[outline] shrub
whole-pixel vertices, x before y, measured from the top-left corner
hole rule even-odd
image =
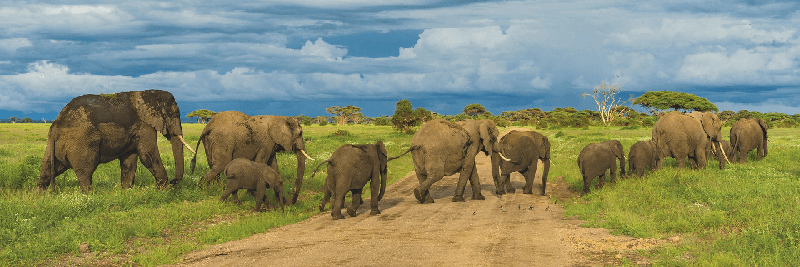
[[[319,126],[326,126],[328,124],[327,120],[322,120],[319,122]]]

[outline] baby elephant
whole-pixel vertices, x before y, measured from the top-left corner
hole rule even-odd
[[[239,204],[237,193],[239,189],[246,189],[256,200],[255,211],[261,211],[262,201],[266,206],[270,206],[265,194],[266,189],[270,188],[274,191],[276,199],[280,202],[282,213],[284,209],[283,180],[279,172],[266,164],[256,162],[241,158],[237,158],[230,162],[225,168],[224,173],[227,178],[227,187],[221,198],[223,202],[233,193],[233,199],[235,203]]]
[[[601,187],[605,185],[605,175],[607,170],[610,170],[610,175],[612,183],[616,181],[616,160],[619,159],[620,163],[621,175],[625,175],[625,162],[624,151],[621,143],[617,140],[611,140],[599,143],[591,143],[584,147],[579,154],[577,162],[584,180],[584,185],[583,194],[589,193],[589,186],[591,182],[595,177],[599,176],[600,181],[598,186]]]
[[[645,168],[649,168],[651,171],[656,169],[656,161],[660,152],[658,149],[657,144],[653,139],[648,141],[638,141],[631,147],[628,155],[629,171],[636,174],[638,177],[642,177],[644,172]]]
[[[323,211],[326,204],[332,197],[332,208],[331,215],[334,220],[345,218],[341,212],[344,202],[344,198],[348,191],[352,191],[352,205],[346,210],[351,217],[356,217],[356,211],[363,202],[361,198],[362,189],[370,181],[371,195],[371,215],[381,214],[378,208],[378,202],[384,194],[387,180],[387,151],[382,141],[377,141],[376,144],[364,144],[354,145],[346,144],[337,149],[330,158],[319,164],[312,175],[312,179],[316,172],[324,163],[328,163],[327,170],[327,176],[324,188],[324,196],[318,210]],[[380,185],[377,184],[380,178]]]

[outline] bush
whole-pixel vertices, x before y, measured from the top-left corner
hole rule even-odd
[[[383,117],[378,117],[373,120],[373,124],[376,126],[391,126],[391,119],[387,116],[381,116]]]
[[[352,135],[349,131],[341,129],[339,129],[335,131],[330,135],[337,136],[350,136]]]
[[[325,120],[323,120],[319,122],[319,126],[324,126],[328,125],[328,122]]]

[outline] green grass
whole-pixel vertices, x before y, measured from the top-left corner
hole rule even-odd
[[[202,147],[194,175],[187,172],[182,183],[169,189],[157,189],[153,178],[145,168],[139,166],[133,189],[120,189],[119,163],[101,164],[94,176],[94,190],[89,194],[81,193],[74,173],[69,171],[56,179],[56,189],[43,192],[33,189],[37,180],[49,124],[0,124],[0,219],[0,265],[45,265],[61,262],[70,255],[79,255],[78,246],[85,241],[93,247],[90,261],[109,260],[122,264],[153,265],[176,263],[186,253],[209,245],[242,238],[279,226],[298,222],[316,214],[325,173],[318,173],[312,180],[311,173],[320,161],[327,158],[341,145],[347,143],[372,143],[383,140],[391,157],[400,153],[410,146],[411,135],[394,133],[390,127],[356,126],[304,126],[307,150],[317,161],[307,161],[306,174],[299,202],[286,207],[286,211],[252,212],[254,201],[248,194],[241,194],[242,205],[218,201],[225,185],[198,186],[197,182],[208,169]],[[800,262],[800,199],[800,133],[795,129],[770,129],[769,156],[761,161],[755,161],[755,151],[749,154],[748,163],[728,165],[725,170],[718,170],[717,160],[711,160],[704,170],[678,170],[673,159],[666,159],[662,170],[646,173],[644,178],[625,178],[580,197],[569,196],[558,204],[565,204],[565,216],[581,218],[587,227],[605,227],[614,233],[646,238],[664,238],[680,234],[681,243],[668,243],[649,251],[640,252],[659,266],[693,266],[697,265],[732,266],[797,266]],[[650,139],[650,127],[589,127],[536,130],[550,137],[554,165],[551,169],[551,177],[563,176],[574,192],[581,192],[583,185],[576,162],[578,153],[586,144],[611,139],[620,140],[627,151],[637,141]],[[287,193],[293,186],[296,162],[293,154],[279,154],[279,165]],[[409,155],[389,163],[389,180],[393,182],[413,170]],[[168,171],[172,176],[174,166],[168,142],[163,139],[158,143]],[[185,138],[193,145],[204,125],[184,124]],[[192,156],[188,152],[183,160],[188,163]],[[726,140],[729,127],[722,130]]]
[[[317,161],[307,161],[305,178],[297,205],[288,205],[282,214],[279,209],[261,213],[251,212],[255,201],[248,194],[241,194],[242,205],[219,201],[225,183],[218,183],[207,186],[198,186],[198,181],[208,169],[203,149],[199,152],[195,174],[188,173],[189,153],[184,154],[187,171],[181,184],[167,189],[158,189],[152,176],[140,163],[132,189],[120,189],[119,163],[115,161],[99,166],[93,177],[93,191],[86,195],[78,187],[77,176],[70,170],[56,178],[55,189],[41,191],[34,189],[38,178],[49,124],[0,124],[0,219],[0,257],[0,265],[6,266],[54,264],[71,255],[79,255],[78,247],[83,242],[89,243],[93,252],[91,258],[98,260],[111,258],[119,262],[148,266],[175,263],[187,252],[200,249],[207,245],[236,240],[280,226],[297,222],[319,213],[317,206],[322,196],[321,189],[326,176],[323,171],[311,179],[311,173],[318,163],[329,157],[335,149],[346,143],[372,143],[383,140],[390,155],[397,155],[409,147],[411,135],[393,133],[391,127],[353,126],[304,126],[304,137],[310,142],[306,144],[306,151]],[[294,187],[296,161],[293,154],[281,153],[278,160],[287,193]],[[413,169],[410,155],[389,163],[388,176],[392,182],[404,176]],[[160,137],[158,147],[170,178],[174,173],[174,163],[168,141]],[[204,125],[184,124],[185,139],[194,145]],[[338,129],[346,130],[350,135],[332,135]],[[275,205],[274,197],[269,200]]]

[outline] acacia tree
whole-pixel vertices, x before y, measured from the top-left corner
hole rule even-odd
[[[468,105],[464,107],[463,113],[473,117],[482,115],[487,112],[486,111],[485,107],[478,103],[474,103]]]
[[[419,107],[415,110],[412,109],[412,105],[410,101],[406,99],[397,102],[396,109],[394,114],[390,120],[396,131],[407,133],[413,133],[413,127],[432,119],[432,113],[423,108]]]
[[[9,118],[10,123],[16,123],[19,119],[20,118],[14,117],[13,116]]]
[[[692,110],[704,112],[713,111],[718,111],[717,107],[706,99],[692,94],[679,92],[665,91],[649,91],[634,100],[632,104],[648,108],[651,114],[661,116],[666,113],[667,113],[668,109],[690,111]]]
[[[336,118],[337,124],[341,125],[345,125],[348,121],[352,121],[357,118],[361,116],[361,108],[350,105],[344,107],[340,106],[332,106],[326,109],[326,112],[333,114]]]
[[[217,114],[217,112],[212,111],[204,109],[200,109],[189,113],[185,116],[188,118],[197,118],[197,122],[203,124],[208,122],[213,116]]]
[[[603,81],[600,86],[594,87],[592,93],[585,93],[581,94],[584,98],[588,95],[593,97],[598,107],[598,111],[600,114],[601,119],[604,125],[608,126],[616,118],[622,116],[623,112],[616,108],[629,101],[624,101],[620,98],[615,97],[621,90],[621,85],[617,84],[612,84],[608,85]]]

